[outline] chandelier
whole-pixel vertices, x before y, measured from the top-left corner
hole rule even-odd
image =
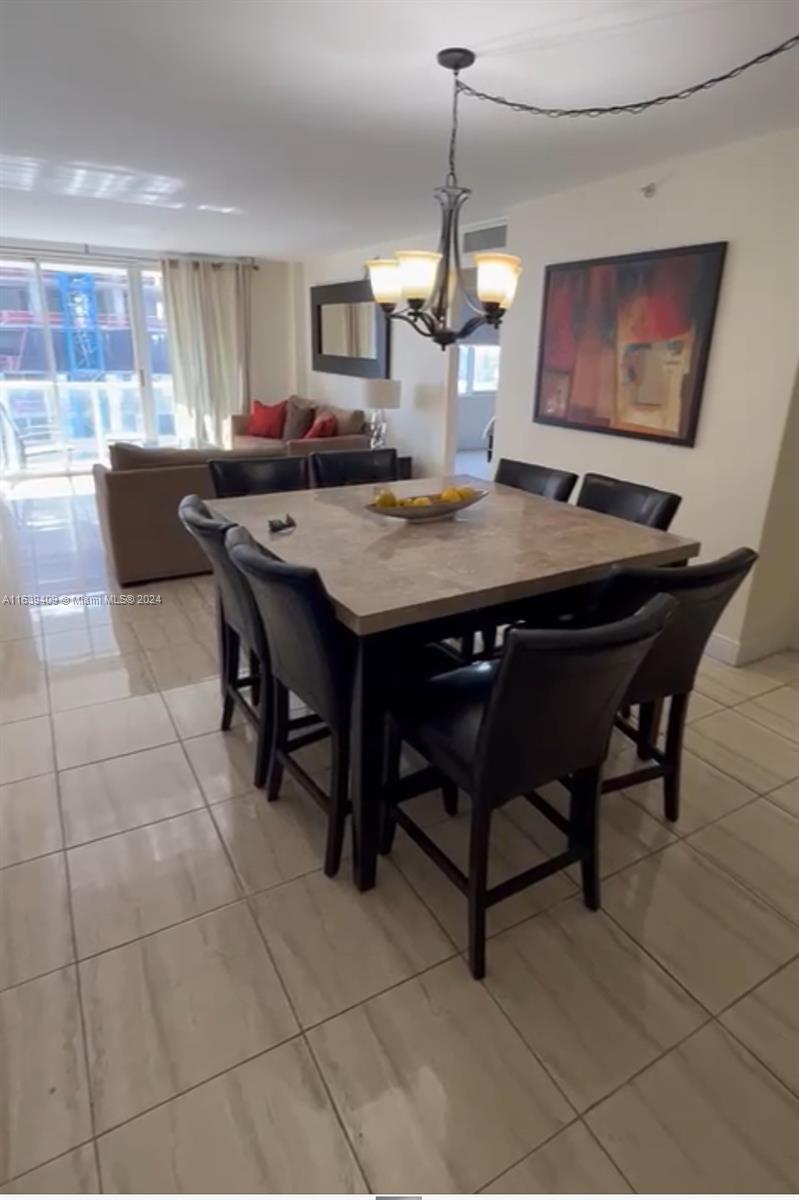
[[[477,269],[476,304],[464,283],[460,255],[459,217],[462,206],[472,193],[458,183],[455,160],[458,120],[459,72],[475,63],[475,53],[465,48],[447,48],[438,53],[437,60],[442,67],[453,72],[452,120],[449,146],[448,169],[444,185],[433,192],[441,207],[441,234],[437,251],[398,251],[394,258],[370,260],[367,265],[374,298],[389,318],[405,321],[423,336],[430,338],[443,349],[468,336],[484,323],[497,328],[513,299],[522,268],[520,258],[507,254],[482,252],[473,254]],[[466,306],[473,314],[456,330],[449,324],[457,293],[461,295]],[[396,309],[403,300],[407,307]]]
[[[497,328],[513,300],[522,268],[519,257],[493,252],[475,253],[476,273],[476,303],[465,284],[460,256],[459,213],[472,192],[458,183],[455,160],[458,125],[458,102],[460,93],[521,113],[546,118],[594,118],[623,115],[638,115],[662,105],[685,100],[731,80],[799,46],[799,35],[793,35],[777,46],[718,75],[677,91],[633,103],[569,109],[548,108],[478,91],[460,81],[459,73],[474,64],[476,55],[466,48],[446,48],[437,55],[438,64],[453,73],[452,117],[447,172],[444,184],[433,193],[441,206],[441,232],[438,251],[397,251],[394,258],[370,260],[367,265],[374,299],[388,318],[405,321],[421,334],[445,349],[485,324]],[[450,325],[458,293],[472,315],[457,330]]]

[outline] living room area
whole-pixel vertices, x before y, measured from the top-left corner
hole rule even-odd
[[[755,1194],[795,1190],[799,1157],[799,0],[23,0],[0,0],[0,1192],[52,1194],[567,1194]]]

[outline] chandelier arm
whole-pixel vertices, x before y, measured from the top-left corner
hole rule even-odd
[[[485,314],[482,306],[474,302],[467,289],[464,282],[460,251],[459,210],[456,213],[454,245],[454,262],[457,284],[468,308],[483,318]]]
[[[422,336],[429,338],[434,337],[434,328],[429,317],[426,313],[419,311],[412,311],[408,312],[394,312],[388,315],[390,320],[399,320],[410,325],[414,330]]]
[[[799,45],[799,33],[771,49],[719,75],[714,76],[679,91],[628,104],[569,109],[561,108],[548,108],[510,100],[502,96],[479,91],[457,79],[455,84],[457,91],[469,96],[508,108],[516,112],[556,119],[563,117],[582,117],[595,118],[603,116],[624,114],[639,115],[649,109],[675,101],[684,100],[718,85],[736,78],[752,68],[763,64]]]
[[[459,341],[466,337],[470,336],[475,330],[488,322],[487,316],[483,313],[467,320],[462,327],[455,332],[455,340]]]

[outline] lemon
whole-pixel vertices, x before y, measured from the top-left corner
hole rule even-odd
[[[417,496],[411,502],[413,507],[424,507],[431,506],[432,502],[429,496]]]
[[[392,490],[387,489],[380,492],[374,502],[377,507],[387,508],[398,506],[398,499]]]
[[[466,500],[473,499],[477,494],[476,489],[469,486],[462,486],[452,490],[457,491],[458,495],[461,500]]]
[[[460,489],[451,485],[443,490],[440,498],[442,502],[453,503],[459,502],[463,498]]]

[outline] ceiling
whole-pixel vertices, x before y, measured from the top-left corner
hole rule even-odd
[[[431,191],[444,177],[451,81],[435,62],[436,50],[453,43],[472,47],[479,59],[464,78],[480,89],[546,105],[610,104],[678,89],[750,58],[799,31],[799,0],[544,0],[84,0],[0,0],[0,165],[5,188],[0,205],[0,236],[132,247],[288,258],[376,243],[433,228],[437,219]],[[518,114],[472,99],[462,98],[458,174],[474,193],[464,217],[472,224],[501,217],[513,203],[666,158],[798,123],[799,50],[701,96],[635,117],[551,121]]]

